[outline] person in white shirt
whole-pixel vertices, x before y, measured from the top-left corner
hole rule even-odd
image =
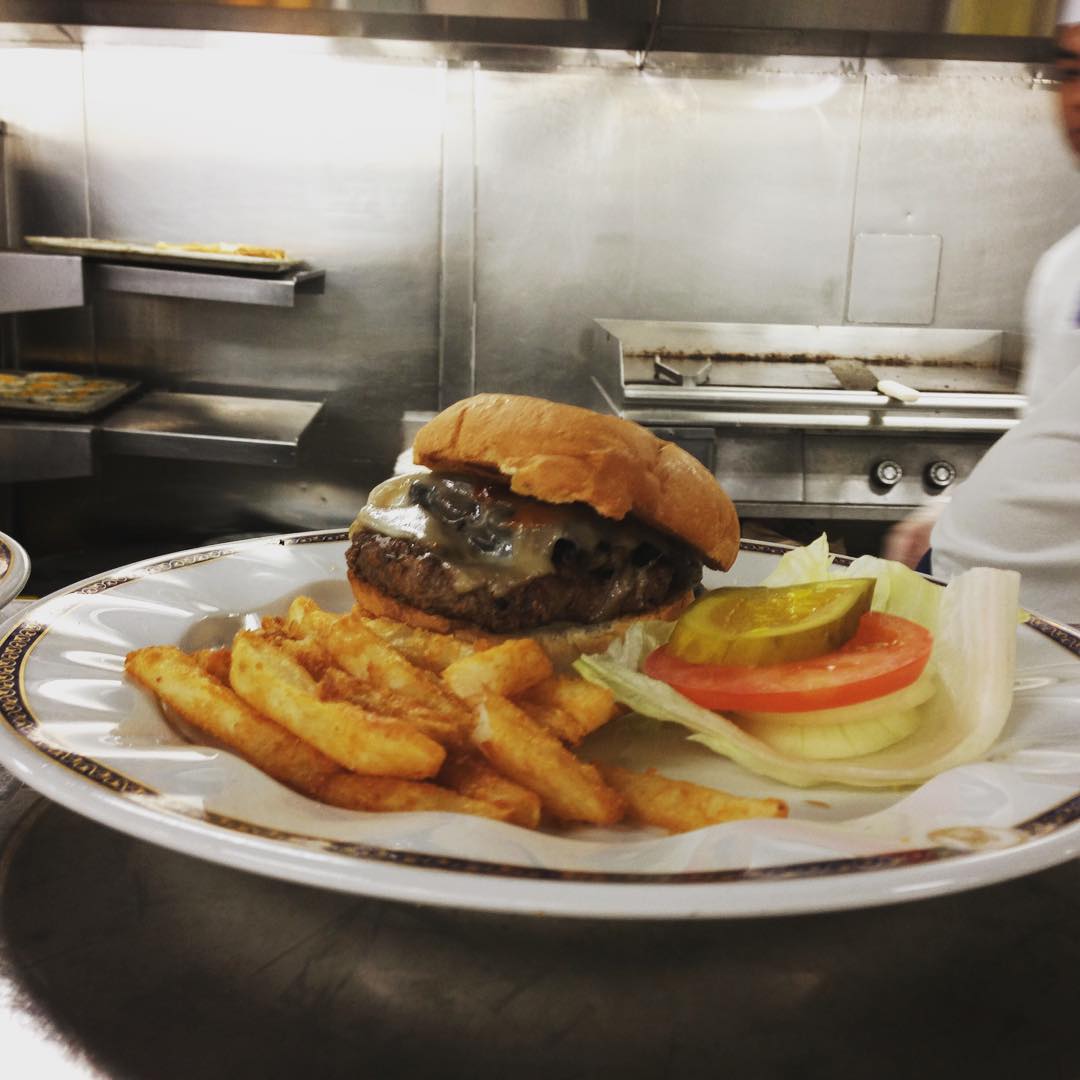
[[[886,538],[883,555],[925,569],[928,549],[932,574],[945,579],[977,564],[1014,569],[1021,573],[1021,604],[1064,622],[1080,623],[1080,226],[1043,254],[1032,276],[1025,301],[1026,361],[1020,388],[1029,401],[1023,419],[991,448],[947,503],[918,512],[894,527]],[[1061,121],[1072,149],[1080,158],[1080,0],[1060,4],[1057,34]]]

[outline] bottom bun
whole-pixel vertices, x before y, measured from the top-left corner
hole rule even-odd
[[[568,668],[581,654],[603,652],[613,641],[621,639],[636,622],[648,620],[674,620],[693,601],[693,593],[689,591],[655,609],[594,624],[576,624],[562,623],[509,634],[495,634],[473,624],[427,612],[396,599],[358,578],[350,571],[347,575],[357,608],[371,617],[387,618],[407,625],[440,633],[451,633],[470,640],[480,640],[494,644],[506,639],[528,637],[534,639],[542,646],[556,668]]]

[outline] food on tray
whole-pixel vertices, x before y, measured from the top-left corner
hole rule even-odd
[[[454,404],[420,430],[414,444],[414,460],[431,471],[394,477],[375,488],[351,528],[347,572],[357,604],[371,615],[462,637],[527,636],[541,643],[557,664],[565,664],[583,650],[600,650],[641,618],[672,618],[688,606],[703,566],[727,570],[738,552],[739,524],[732,504],[707,468],[682,449],[625,420],[566,405],[521,396],[484,394]]]
[[[10,407],[31,407],[39,409],[86,410],[115,399],[117,395],[130,389],[132,384],[120,380],[55,371],[29,371],[25,372],[0,372],[0,404]]]
[[[602,656],[583,656],[573,665],[581,675],[612,690],[618,700],[640,714],[690,728],[693,738],[754,772],[794,785],[833,783],[870,787],[911,785],[984,756],[1000,734],[1012,705],[1018,574],[978,567],[939,587],[900,564],[865,556],[842,568],[833,567],[824,535],[810,546],[788,552],[759,589],[723,590],[700,599],[678,622],[639,624]],[[873,582],[871,610],[862,613],[845,588],[866,596],[866,578]],[[781,629],[786,616],[798,646],[793,660]]]
[[[943,588],[900,565],[867,556],[835,567],[825,538],[787,553],[760,587],[716,589],[692,600],[704,566],[725,570],[737,555],[740,528],[732,504],[708,471],[687,453],[626,421],[532,398],[487,394],[456,403],[419,431],[414,459],[428,471],[395,477],[376,487],[351,528],[345,566],[355,605],[345,614],[331,613],[304,596],[225,646],[186,657],[175,649],[145,648],[128,656],[128,671],[178,714],[294,789],[335,805],[371,810],[452,809],[534,827],[541,822],[611,825],[626,819],[677,831],[740,818],[787,814],[780,799],[738,797],[656,774],[588,760],[581,743],[623,711],[689,728],[690,737],[752,772],[797,786],[831,783],[871,787],[908,786],[985,755],[1000,734],[1011,707],[1018,581],[1014,572],[971,570]]]
[[[172,243],[160,241],[154,245],[156,249],[164,252],[181,251],[214,254],[237,255],[275,260],[283,260],[287,258],[285,249],[230,243]]]
[[[238,631],[230,644],[189,655],[172,646],[148,646],[127,656],[126,673],[155,694],[166,709],[283,783],[312,798],[344,808],[380,812],[437,810],[479,815],[535,829],[541,822],[611,824],[627,818],[674,830],[754,816],[781,816],[787,811],[779,800],[747,799],[650,775],[637,784],[625,769],[606,775],[574,753],[573,744],[617,714],[612,694],[571,674],[557,674],[543,649],[528,637],[480,645],[353,612],[333,615],[303,595],[292,602],[285,616],[263,618],[260,629]],[[420,648],[429,665],[421,668],[387,642],[397,640]]]
[[[272,265],[283,263],[295,264],[298,260],[291,258],[283,248],[235,243],[170,242],[162,241],[154,243],[86,237],[24,236],[24,242],[32,249],[74,254],[111,261],[145,263],[165,262],[197,264],[203,255],[211,258],[201,260],[204,264],[211,262],[227,267],[230,259],[254,260],[242,264],[249,271],[276,272],[284,267]]]
[[[622,768],[606,775],[575,749],[619,712],[612,693],[568,670],[582,650],[604,648],[640,620],[675,615],[687,607],[704,565],[727,569],[738,552],[739,526],[732,504],[708,471],[691,456],[631,423],[570,406],[509,395],[480,395],[451,407],[422,429],[415,443],[416,459],[431,471],[388,481],[374,490],[351,530],[346,572],[355,597],[353,611],[335,615],[300,595],[283,615],[265,617],[259,630],[239,631],[230,644],[188,655],[154,646],[130,653],[126,670],[187,722],[223,742],[269,774],[313,798],[359,809],[453,809],[536,828],[540,821],[612,825],[626,818],[675,830],[741,818],[786,814],[782,801],[743,798],[651,774],[637,778]]]

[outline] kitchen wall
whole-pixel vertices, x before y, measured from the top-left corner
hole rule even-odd
[[[173,388],[216,387],[328,401],[294,470],[246,468],[106,457],[92,481],[23,485],[15,494],[20,533],[43,551],[125,537],[136,543],[346,523],[370,484],[387,473],[401,444],[402,413],[430,409],[476,389],[527,392],[594,405],[589,331],[594,317],[817,323],[916,321],[935,326],[1021,330],[1023,286],[1040,251],[1080,220],[1080,182],[1055,124],[1053,84],[1033,67],[1012,63],[655,54],[641,71],[629,54],[515,49],[463,60],[434,49],[326,39],[102,30],[73,43],[52,31],[42,40],[0,40],[0,118],[7,123],[9,239],[35,233],[168,241],[227,240],[282,247],[327,270],[326,295],[300,298],[294,310],[100,293],[88,309],[17,317],[16,362],[102,370]],[[936,257],[907,265],[912,236]],[[864,234],[886,247],[876,260]]]

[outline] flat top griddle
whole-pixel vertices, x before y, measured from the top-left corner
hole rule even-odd
[[[844,389],[843,385],[829,365],[831,358],[820,356],[803,359],[718,355],[707,357],[690,357],[658,351],[654,354],[626,357],[628,382],[653,384],[658,381],[655,376],[655,359],[658,355],[664,365],[693,377],[708,363],[707,377],[696,385],[719,387],[805,389]],[[924,392],[991,393],[1016,393],[1017,372],[1006,368],[942,363],[919,363],[887,358],[857,358],[868,364],[879,377],[897,380]]]

